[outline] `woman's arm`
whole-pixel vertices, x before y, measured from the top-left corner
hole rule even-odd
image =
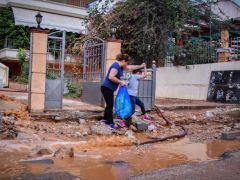
[[[140,65],[129,65],[125,68],[128,70],[134,70],[143,68],[145,65],[145,63],[144,63]]]
[[[122,85],[120,86],[125,86],[126,84],[126,82],[121,80],[116,77],[116,76],[118,72],[118,70],[114,68],[112,68],[109,75],[109,80],[110,80],[115,83]]]

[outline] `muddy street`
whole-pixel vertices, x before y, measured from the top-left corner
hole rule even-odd
[[[178,109],[174,110],[166,108],[160,112],[173,124],[167,126],[165,121],[154,111],[148,113],[153,117],[153,121],[149,124],[150,128],[145,131],[138,131],[136,132],[132,129],[122,128],[113,131],[108,128],[100,121],[102,114],[91,111],[65,111],[41,114],[28,114],[25,104],[13,98],[9,98],[1,95],[1,99],[12,108],[14,103],[15,108],[8,111],[4,110],[1,114],[1,126],[0,159],[2,163],[0,175],[1,179],[36,179],[40,178],[47,179],[99,179],[127,179],[130,177],[139,177],[140,174],[148,174],[162,169],[181,164],[188,164],[218,159],[224,152],[233,151],[240,151],[240,142],[238,137],[234,140],[222,140],[222,133],[240,130],[239,107],[232,106],[191,109]],[[180,126],[184,126],[187,131],[187,135],[183,138],[177,138],[146,145],[139,145],[143,142],[148,141],[153,138],[162,138],[180,134],[183,132]],[[133,117],[141,120],[141,116],[137,115]]]

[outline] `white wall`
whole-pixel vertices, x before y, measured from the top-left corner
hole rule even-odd
[[[240,61],[236,61],[234,62],[214,63],[210,64],[194,65],[188,66],[191,67],[187,70],[185,66],[173,67],[163,67],[157,69],[156,96],[157,97],[177,98],[182,99],[205,100],[207,99],[207,95],[210,77],[212,71],[231,70],[240,70]]]

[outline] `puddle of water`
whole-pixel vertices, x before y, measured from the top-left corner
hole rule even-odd
[[[148,172],[156,170],[178,164],[215,159],[225,151],[240,149],[240,141],[214,141],[208,144],[196,143],[190,143],[188,139],[185,138],[178,141],[155,144],[148,146],[137,147],[133,146],[125,147],[104,147],[99,139],[98,144],[93,148],[85,152],[81,148],[75,153],[75,157],[71,159],[54,159],[55,164],[22,164],[18,161],[24,159],[29,159],[27,151],[25,153],[20,151],[2,152],[0,155],[0,160],[2,165],[0,168],[0,177],[5,178],[16,177],[20,177],[27,174],[40,174],[50,172],[67,172],[82,179],[100,179],[126,179],[128,175],[131,175],[143,172]],[[79,147],[82,147],[85,143],[81,142]],[[56,145],[58,143],[54,142],[52,143]],[[70,144],[68,143],[60,143],[61,144]],[[69,143],[75,145],[77,143]],[[109,145],[109,142],[105,144]]]

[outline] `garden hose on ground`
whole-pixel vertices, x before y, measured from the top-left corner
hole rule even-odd
[[[186,136],[188,132],[187,133],[187,129],[183,126],[179,125],[176,126],[182,127],[180,128],[184,131],[182,133],[175,135],[164,137],[163,138],[157,137],[151,137],[152,140],[145,141],[143,142],[137,143],[137,145],[142,145],[149,144],[153,143],[160,142],[171,139],[182,138]],[[157,112],[158,116],[164,119],[166,123],[167,126],[172,125],[174,125],[174,123],[173,123],[166,118],[161,111],[157,106],[154,106],[154,110]]]

